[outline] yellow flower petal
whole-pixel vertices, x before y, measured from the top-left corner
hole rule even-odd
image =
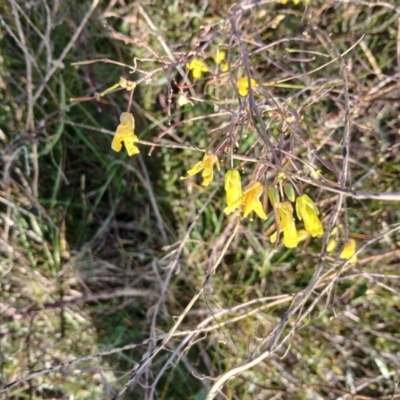
[[[327,252],[330,253],[334,251],[337,245],[337,241],[334,239],[329,239],[327,246]]]
[[[324,230],[321,222],[318,216],[319,212],[315,204],[308,195],[304,194],[296,199],[296,212],[299,219],[304,221],[305,228],[310,235],[314,237],[323,234]]]
[[[345,245],[342,252],[341,251],[340,258],[342,259],[346,259],[346,260],[350,259],[350,262],[356,262],[357,258],[354,255],[356,251],[356,241],[353,239],[349,239]]]
[[[203,161],[201,161],[197,163],[187,172],[188,176],[192,176],[203,170],[204,166],[204,165]]]
[[[204,186],[208,186],[209,184],[213,179],[213,173],[212,173],[209,175],[205,175],[203,170],[202,178],[203,176],[203,181],[202,185]]]
[[[226,56],[226,51],[224,50],[217,50],[213,56],[213,58],[216,64],[218,65],[222,63],[225,60]]]
[[[286,201],[279,204],[276,207],[279,219],[279,227],[281,232],[283,232],[283,238],[282,243],[288,248],[293,248],[297,246],[299,241],[301,237],[298,234],[296,229],[295,222],[293,214],[293,208],[290,202]]]
[[[111,146],[114,151],[119,152],[121,151],[122,147],[122,139],[121,139],[115,135],[117,134],[115,134],[112,141],[112,145]]]
[[[279,220],[280,230],[283,231],[290,225],[294,223],[293,208],[290,202],[286,201],[281,203],[280,203],[276,206],[279,218]]]
[[[203,182],[202,185],[207,187],[212,180],[213,178],[213,169],[214,163],[219,171],[220,167],[218,159],[216,155],[212,153],[205,153],[203,160],[197,163],[187,172],[189,174],[185,177],[181,177],[181,179],[185,179],[202,171]]]
[[[138,148],[134,143],[138,141],[138,137],[136,135],[132,135],[131,137],[125,139],[124,141],[125,147],[129,156],[131,156],[140,152]]]
[[[227,206],[223,211],[227,216],[236,210],[241,208],[242,204],[242,197],[241,197],[235,201],[231,206]]]
[[[235,170],[230,170],[226,172],[225,177],[225,183],[226,197],[228,208],[235,204],[236,201],[242,196],[241,179],[240,174],[238,170],[234,169]]]
[[[120,123],[117,128],[116,132],[113,138],[112,144],[111,146],[114,151],[119,152],[122,148],[122,143],[123,141],[129,156],[139,153],[139,149],[133,144],[138,141],[138,137],[134,133],[135,122],[132,114],[127,112],[123,112],[120,117]]]
[[[247,96],[249,91],[248,81],[248,77],[246,76],[245,76],[238,79],[237,82],[238,91],[241,96]],[[250,83],[252,88],[255,88],[259,86],[257,82],[253,79],[250,79]]]
[[[219,171],[220,167],[218,159],[216,155],[211,153],[206,153],[203,160],[204,166],[204,167],[202,175],[203,179],[203,186],[208,186],[211,181],[212,181],[213,177],[213,173],[214,163]]]
[[[247,187],[244,192],[242,202],[244,206],[244,210],[243,217],[245,218],[253,211],[262,219],[268,219],[264,211],[260,200],[259,199],[263,191],[263,188],[260,182],[252,181]]]
[[[263,188],[260,182],[255,181],[251,181],[241,196],[235,199],[234,199],[239,193],[239,188],[232,189],[233,194],[231,199],[229,199],[230,204],[224,209],[224,213],[228,215],[237,209],[243,212],[243,217],[246,218],[250,213],[254,211],[260,219],[268,219],[264,211],[260,200],[259,199],[263,191]]]
[[[306,240],[310,236],[306,230],[305,229],[301,229],[297,231],[297,236],[298,242],[300,242]]]
[[[193,77],[196,79],[200,79],[203,73],[208,71],[207,65],[201,60],[197,58],[193,58],[190,62],[190,63],[185,64],[187,69],[192,71]]]
[[[288,248],[293,248],[297,247],[299,241],[294,221],[293,223],[288,225],[286,229],[283,232],[283,238],[282,243]]]
[[[284,232],[284,234],[283,243],[286,247],[291,248],[297,247],[298,243],[305,240],[309,237],[309,234],[304,229],[302,230],[298,230],[297,233],[297,241],[294,236],[293,227],[287,231],[286,235],[286,237]],[[275,231],[270,237],[270,239],[271,243],[275,243],[277,239],[277,231]]]
[[[221,71],[223,72],[227,72],[229,69],[229,64],[226,62],[225,62],[221,64]]]

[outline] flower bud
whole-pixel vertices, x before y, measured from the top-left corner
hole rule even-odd
[[[295,200],[295,192],[292,184],[291,183],[288,183],[284,184],[284,191],[287,198],[292,202],[296,201]]]

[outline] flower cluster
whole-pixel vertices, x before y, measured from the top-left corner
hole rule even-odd
[[[192,72],[193,79],[200,79],[205,72],[210,72],[209,68],[205,62],[199,58],[195,57],[190,62],[186,64],[186,68]],[[236,82],[238,91],[240,95],[244,97],[248,95],[249,91],[249,82],[252,89],[259,87],[259,84],[252,78],[249,79],[246,75],[238,78]],[[218,50],[210,56],[219,68],[221,72],[227,72],[229,68],[228,63],[223,61],[226,59],[226,50]]]
[[[283,245],[289,248],[295,248],[302,241],[310,237],[317,237],[325,232],[319,216],[319,211],[313,200],[306,194],[296,196],[295,189],[284,172],[278,172],[273,186],[268,188],[268,196],[275,218],[276,231],[269,237],[272,243],[278,242],[281,234]],[[241,176],[238,170],[234,169],[228,170],[225,175],[226,207],[222,210],[227,216],[233,213],[242,218],[246,218],[255,214],[262,220],[267,220],[267,215],[263,207],[267,201],[266,197],[261,199],[265,186],[261,181],[268,167],[260,162],[248,183],[242,187]],[[253,90],[258,94],[257,100],[261,97],[258,89],[260,85],[257,81],[247,74],[243,75],[243,69],[232,54],[230,47],[229,62],[225,62],[227,51],[219,49],[208,55],[208,59],[213,59],[215,75],[212,80],[222,85],[228,81],[228,69],[230,82],[233,74],[237,69],[236,92],[242,97],[246,97]],[[140,152],[136,144],[139,140],[135,133],[135,120],[133,114],[129,112],[123,112],[120,117],[120,123],[117,128],[111,144],[112,149],[119,153],[124,145],[129,157]],[[201,172],[203,186],[208,186],[214,178],[214,166],[219,172],[220,168],[218,157],[212,150],[206,152],[202,160],[196,163],[181,179],[186,179]],[[289,102],[277,111],[268,113],[272,121],[268,126],[272,129],[275,122],[277,132],[286,135],[288,126],[281,123],[283,113],[285,122],[295,123],[298,118],[292,116],[298,113],[289,112]],[[194,79],[200,79],[206,73],[212,72],[207,63],[196,56],[189,60],[185,60],[187,69]],[[93,98],[101,97],[121,88],[131,93],[127,110],[131,108],[134,90],[137,84],[145,80],[131,81],[121,77],[119,82]],[[226,148],[236,146],[238,142],[235,130],[241,121],[235,122],[230,127],[229,134],[222,139],[215,152],[219,154],[226,154]],[[355,239],[350,239],[345,242],[339,258],[355,262],[357,245]],[[183,89],[190,87],[185,82],[179,85],[178,103],[181,107],[193,103]],[[334,251],[337,245],[337,241],[331,238],[327,248],[328,253]],[[276,144],[267,143],[272,149],[286,146],[285,141],[276,140]],[[308,4],[309,0],[291,0],[296,5],[300,3]],[[304,229],[298,229],[299,220],[304,225]],[[286,4],[289,0],[281,0],[281,4]],[[289,159],[282,159],[289,166]],[[237,101],[241,107],[243,102]],[[249,123],[250,129],[255,128]]]
[[[293,186],[289,183],[283,183],[288,180],[285,174],[279,173],[276,178],[281,191],[274,187],[270,187],[268,191],[268,197],[273,208],[275,217],[276,231],[270,237],[271,243],[276,243],[282,233],[282,244],[288,248],[295,248],[303,240],[310,236],[314,237],[322,235],[324,231],[319,215],[319,210],[311,198],[306,193],[296,197]],[[264,191],[264,186],[256,176],[262,176],[262,171],[254,172],[253,178],[242,188],[241,175],[237,169],[231,169],[226,172],[225,176],[226,206],[223,211],[227,215],[234,213],[242,218],[246,218],[254,214],[266,221],[267,217],[261,198]],[[140,153],[135,144],[139,140],[134,131],[135,123],[133,115],[127,111],[121,114],[120,121],[112,142],[112,149],[119,152],[124,144],[129,156]],[[217,154],[210,152],[206,152],[202,160],[196,163],[181,180],[200,173],[203,179],[202,185],[207,187],[214,178],[214,166],[220,171],[220,166]],[[195,79],[201,78],[204,73],[210,71],[205,62],[196,57],[185,65]],[[238,92],[240,96],[248,96],[250,88],[255,89],[260,85],[252,78],[246,75],[238,78],[236,82]],[[225,50],[219,50],[211,56],[221,72],[227,68],[224,62],[226,55]],[[353,257],[355,250],[355,242],[350,240],[346,245],[340,257],[346,259]],[[295,210],[298,220],[303,222],[305,229],[298,229],[294,212]],[[181,101],[183,105],[190,101],[186,98]],[[286,198],[281,201],[281,196]]]
[[[120,117],[120,122],[115,133],[111,146],[114,151],[120,152],[123,143],[129,156],[139,153],[139,149],[135,144],[140,139],[134,134],[135,123],[134,116],[128,112],[123,112]],[[215,155],[207,154],[203,161],[196,164],[192,169],[188,171],[188,176],[193,175],[203,170],[203,185],[206,186],[210,183],[213,177],[213,164],[215,163],[219,171],[218,160]],[[193,78],[200,79],[205,72],[210,72],[205,62],[196,57],[186,64],[186,68],[192,72]],[[237,79],[237,87],[238,91],[241,96],[247,96],[249,92],[249,83],[252,88],[257,88],[259,85],[254,79],[244,76]],[[218,50],[211,56],[217,66],[220,66],[222,72],[228,71],[228,64],[223,61],[226,59],[226,50]],[[132,92],[136,86],[136,82],[127,80],[121,77],[118,83],[105,91],[102,95],[106,94],[120,87]],[[185,95],[181,93],[178,100],[180,105],[193,104]]]
[[[225,175],[225,186],[227,206],[224,210],[224,214],[228,215],[235,211],[236,211],[246,219],[253,211],[262,219],[266,219],[267,217],[263,209],[260,197],[263,191],[263,187],[261,183],[257,181],[251,181],[243,191],[242,189],[241,178],[238,170],[229,170]],[[210,153],[206,153],[202,161],[198,162],[188,171],[188,176],[182,177],[180,179],[185,179],[202,171],[203,182],[203,186],[208,186],[213,178],[213,169],[214,163],[219,171],[220,168],[217,155]]]
[[[292,248],[297,247],[299,242],[303,240],[309,235],[315,237],[323,234],[324,230],[319,215],[319,211],[316,205],[306,193],[296,198],[293,191],[293,197],[289,186],[285,191],[289,194],[288,198],[295,200],[297,218],[304,221],[305,230],[297,230],[291,202],[287,201],[280,202],[277,190],[270,190],[270,200],[276,211],[278,229],[283,235],[282,243],[288,248]],[[264,189],[262,184],[256,180],[252,180],[242,189],[241,177],[238,170],[234,169],[227,171],[225,175],[225,185],[227,207],[222,211],[227,215],[236,212],[241,217],[246,218],[254,212],[260,218],[265,220],[267,217],[260,199]],[[218,159],[216,155],[211,153],[206,153],[202,161],[198,162],[188,172],[188,176],[180,178],[185,179],[202,171],[203,185],[207,187],[213,178],[213,169],[215,164],[220,169]],[[271,237],[271,242],[276,242],[277,238],[277,231]]]
[[[289,201],[284,201],[286,202],[279,203],[275,206],[279,219],[279,229],[283,234],[283,244],[288,248],[296,248],[299,242],[305,239],[305,236],[303,230],[297,230],[293,213],[293,207]],[[296,198],[296,213],[299,219],[304,221],[304,224],[306,233],[314,237],[324,234],[324,230],[322,224],[319,218],[319,211],[315,204],[307,194],[304,194]],[[277,233],[275,232],[270,238],[272,243],[275,243],[277,238]]]
[[[202,60],[196,57],[186,64],[186,68],[191,71],[194,79],[200,79],[204,73],[209,72],[209,69],[206,63]],[[226,59],[226,51],[222,50],[218,50],[211,56],[214,61],[216,65],[222,64],[222,71],[227,70],[227,64],[222,62]]]
[[[239,216],[242,212],[245,219],[253,211],[262,219],[266,219],[267,217],[264,211],[260,198],[263,191],[263,188],[260,182],[256,181],[251,181],[242,192],[240,172],[236,170],[229,170],[225,176],[225,185],[227,204],[228,206],[224,209],[224,213],[228,215],[237,210],[239,212]]]

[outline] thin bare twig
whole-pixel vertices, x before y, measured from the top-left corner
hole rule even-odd
[[[53,62],[53,65],[44,77],[43,81],[36,91],[33,97],[33,104],[37,101],[44,89],[47,83],[53,75],[58,69],[62,67],[64,59],[71,49],[77,40],[82,31],[86,25],[90,17],[96,8],[98,4],[99,0],[92,0],[91,6],[84,16],[80,24],[77,28],[74,34],[71,38],[67,45],[66,45],[59,58]]]
[[[113,400],[117,400],[121,396],[140,373],[146,366],[165,346],[169,341],[181,323],[195,303],[201,295],[211,279],[227,250],[231,242],[235,236],[240,226],[240,221],[239,219],[230,237],[222,250],[220,255],[211,269],[207,274],[202,285],[200,289],[192,298],[184,310],[179,316],[176,321],[174,325],[170,330],[167,335],[157,347],[144,359],[140,362],[134,372],[130,376],[128,380],[124,385],[112,399]]]
[[[400,201],[400,192],[376,192],[358,191],[351,188],[342,188],[326,181],[322,175],[320,180],[314,179],[295,172],[292,172],[282,167],[278,167],[268,160],[237,154],[233,154],[228,156],[236,160],[263,164],[272,168],[276,168],[292,178],[330,192],[344,195],[345,196],[360,200],[370,200],[393,201],[395,202]],[[139,140],[138,143],[146,146],[155,147],[159,147],[175,149],[183,149],[201,152],[206,152],[206,150],[198,147],[185,144],[181,144],[163,140],[159,142],[152,142],[144,140]],[[64,123],[92,130],[111,135],[115,135],[113,131],[102,128],[98,128],[83,124],[72,122],[67,120],[63,120]],[[192,119],[195,120],[203,119],[203,117],[197,117]],[[296,156],[290,155],[292,157]]]

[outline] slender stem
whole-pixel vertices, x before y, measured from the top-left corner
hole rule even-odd
[[[129,103],[128,102],[127,112],[130,112],[132,104],[133,99],[133,95],[134,91],[133,88],[130,92]]]

